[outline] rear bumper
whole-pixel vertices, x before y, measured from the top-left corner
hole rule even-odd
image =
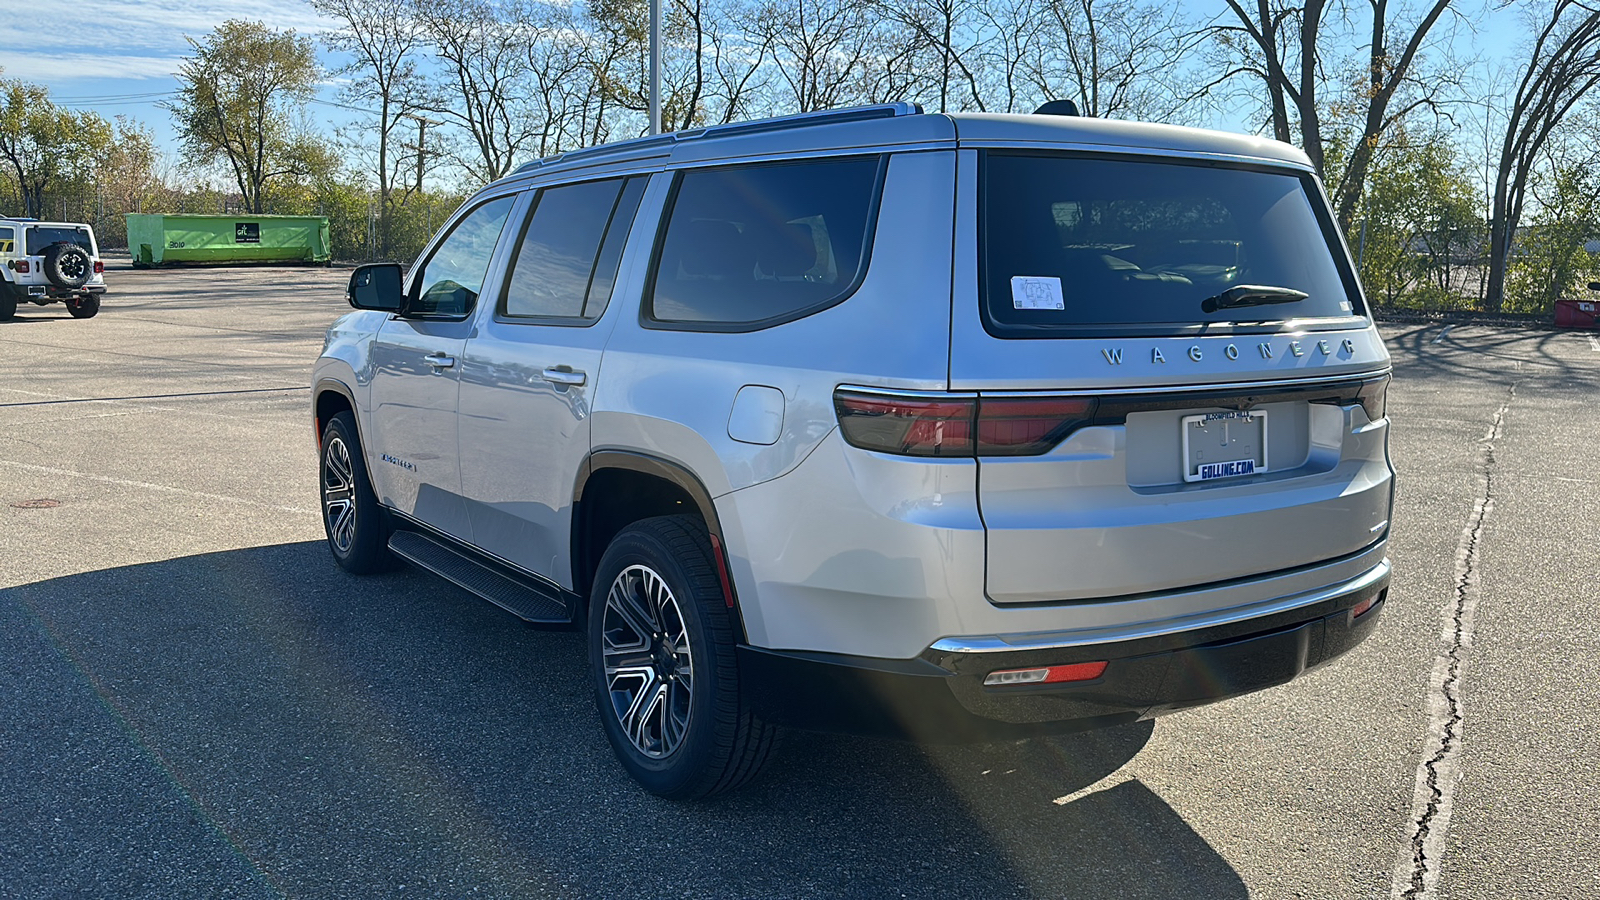
[[[941,642],[912,660],[889,660],[741,647],[740,670],[757,712],[772,721],[802,728],[957,742],[996,740],[1079,730],[1125,722],[1212,702],[1282,684],[1353,649],[1374,630],[1382,612],[1389,582],[1389,564],[1385,561],[1362,575],[1309,596],[1306,602],[1263,615],[1193,629],[1104,642],[1033,640],[1030,636]],[[1110,663],[1101,677],[1092,681],[1058,685],[984,686],[983,679],[993,671],[1101,661]],[[1357,619],[1352,608],[1375,598],[1377,602]]]

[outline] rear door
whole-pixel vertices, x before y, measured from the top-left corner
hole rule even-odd
[[[408,286],[406,314],[386,320],[372,344],[369,434],[363,436],[374,488],[383,504],[456,538],[470,541],[471,531],[461,493],[456,420],[461,356],[483,286],[491,276],[505,224],[518,198],[514,193],[487,200],[460,216],[421,264],[413,268]]]
[[[1314,179],[1286,166],[1014,149],[961,151],[950,388],[996,398],[1080,397],[1086,410],[1058,444],[1038,456],[981,456],[979,492],[988,548],[987,594],[998,603],[1121,598],[1284,570],[1355,553],[1383,538],[1388,524],[1390,483],[1381,395],[1387,362]]]
[[[590,445],[590,408],[601,372],[601,354],[616,317],[606,317],[625,242],[648,180],[638,175],[541,189],[515,238],[506,276],[491,315],[485,315],[464,348],[460,400],[461,478],[476,546],[570,589],[569,538],[574,484]]]

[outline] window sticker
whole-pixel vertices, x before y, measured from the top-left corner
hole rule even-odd
[[[1012,276],[1011,285],[1014,308],[1023,309],[1064,310],[1064,301],[1060,277]]]

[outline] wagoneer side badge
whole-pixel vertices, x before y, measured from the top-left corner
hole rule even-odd
[[[1325,340],[1318,340],[1313,344],[1299,340],[1288,341],[1286,353],[1294,357],[1303,357],[1310,351],[1325,357],[1333,354],[1332,344]],[[1105,347],[1100,351],[1109,365],[1121,365],[1124,361],[1124,347]],[[1270,341],[1257,344],[1257,350],[1261,359],[1274,359],[1276,351]],[[1191,345],[1184,355],[1195,363],[1204,360],[1204,351],[1200,345]],[[1237,361],[1242,356],[1238,346],[1230,343],[1221,352],[1230,361]],[[1150,362],[1155,363],[1167,363],[1167,358],[1160,347],[1152,347]],[[1347,354],[1353,354],[1355,350],[1354,342],[1348,338],[1341,342],[1341,351]]]

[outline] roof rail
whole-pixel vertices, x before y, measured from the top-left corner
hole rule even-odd
[[[529,162],[515,169],[514,174],[524,174],[544,167],[573,161],[649,150],[658,147],[667,148],[681,141],[762,133],[823,125],[837,124],[919,114],[924,112],[919,104],[908,102],[895,102],[875,105],[816,111],[785,116],[724,124],[631,139],[575,150]]]

